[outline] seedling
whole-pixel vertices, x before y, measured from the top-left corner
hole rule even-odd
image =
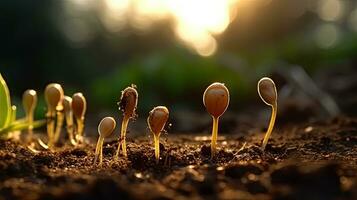
[[[35,90],[33,90],[29,89],[31,90],[26,90],[23,94],[23,100],[22,98],[24,110],[26,115],[26,120],[29,125],[28,127],[28,131],[27,142],[30,143],[32,142],[33,138],[33,129],[34,113],[37,103],[37,94]]]
[[[207,87],[203,95],[203,103],[206,108],[207,112],[212,116],[213,122],[212,132],[211,145],[211,158],[213,158],[216,153],[216,146],[218,134],[218,127],[219,119],[223,114],[226,110],[229,104],[230,99],[229,92],[225,85],[221,83],[216,82]]]
[[[157,164],[159,162],[160,154],[160,135],[164,128],[167,121],[169,117],[169,110],[164,106],[158,106],[149,112],[149,117],[148,115],[147,122],[150,130],[153,134],[154,136],[155,156]]]
[[[84,125],[85,115],[87,107],[86,99],[85,98],[82,93],[75,93],[72,97],[72,107],[73,113],[75,117],[76,121],[76,141],[81,142],[83,142],[83,137]]]
[[[138,94],[136,88],[135,90],[135,86],[131,86],[124,89],[122,92],[119,104],[119,108],[123,113],[123,117],[121,127],[121,134],[117,150],[115,157],[115,160],[119,159],[120,147],[122,147],[122,151],[124,156],[127,157],[126,140],[126,136],[127,128],[129,120],[136,117],[136,111],[138,100]]]
[[[55,144],[59,137],[59,136],[63,122],[63,118],[64,118],[62,111],[63,111],[63,104],[64,93],[62,88],[60,84],[54,83],[52,83],[47,86],[45,90],[45,98],[47,105],[48,109],[46,114],[47,120],[47,129],[48,139],[48,143],[46,146],[40,139],[39,141],[41,146],[45,148],[45,149],[52,148]],[[56,118],[57,120],[56,125],[55,122]]]
[[[114,130],[116,126],[116,121],[111,117],[104,117],[99,124],[98,129],[99,136],[98,141],[96,146],[94,164],[96,164],[99,155],[99,166],[102,166],[103,158],[103,146],[104,140],[105,138],[110,136]]]
[[[271,106],[272,110],[271,117],[268,129],[265,135],[262,145],[262,149],[264,150],[266,146],[272,132],[274,126],[277,113],[277,92],[275,84],[273,80],[267,77],[263,77],[265,78],[260,79],[257,86],[258,93],[263,102],[269,106]]]
[[[66,123],[66,127],[69,139],[71,144],[75,146],[77,145],[77,143],[74,137],[74,124],[73,119],[72,102],[72,98],[68,96],[65,96],[63,100],[64,111],[65,115]]]
[[[29,125],[25,120],[20,119],[16,120],[16,110],[14,106],[11,106],[11,101],[10,94],[9,90],[5,81],[0,72],[0,139],[6,138],[8,139],[12,137],[9,133],[28,129]],[[32,125],[34,129],[42,126],[46,124],[45,120],[37,120],[39,121],[34,121]]]

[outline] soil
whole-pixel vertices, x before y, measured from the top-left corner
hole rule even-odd
[[[102,168],[93,164],[96,138],[90,138],[88,144],[78,147],[73,147],[68,144],[59,147],[54,151],[31,152],[19,142],[9,141],[0,141],[0,199],[77,199],[157,199],[253,199],[257,200],[270,199],[321,199],[325,200],[334,199],[344,200],[351,199],[357,199],[357,119],[344,117],[340,117],[329,120],[282,126],[275,130],[264,153],[260,148],[261,141],[265,130],[249,130],[229,135],[220,135],[218,145],[220,149],[215,157],[211,159],[209,143],[210,139],[209,135],[174,135],[162,136],[161,143],[161,158],[158,165],[155,161],[152,138],[146,137],[128,138],[128,159],[121,157],[117,162],[112,159],[117,147],[117,140],[106,141],[103,149],[104,161]]]

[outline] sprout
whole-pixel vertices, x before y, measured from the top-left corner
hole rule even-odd
[[[45,98],[47,105],[48,109],[46,115],[48,121],[47,122],[48,145],[43,145],[43,142],[40,142],[41,146],[42,146],[47,149],[48,148],[52,148],[57,141],[59,137],[63,122],[63,118],[64,118],[62,113],[63,109],[63,104],[62,104],[64,96],[64,93],[62,88],[60,84],[54,83],[51,84],[47,85],[46,89],[45,90]],[[55,121],[57,118],[56,127],[55,126]]]
[[[136,117],[136,111],[138,100],[138,95],[137,90],[136,90],[134,85],[131,86],[133,87],[128,87],[123,90],[121,96],[119,104],[119,108],[123,113],[123,118],[121,128],[121,134],[117,150],[115,157],[116,161],[119,158],[120,148],[122,146],[123,155],[127,158],[126,139],[126,132],[129,120]]]
[[[160,150],[159,146],[160,142],[160,135],[164,128],[167,121],[169,117],[169,110],[164,106],[158,106],[149,112],[149,117],[148,115],[147,122],[150,130],[153,134],[154,136],[155,152],[155,156],[157,164],[159,162],[160,154]]]
[[[216,145],[218,133],[218,124],[220,116],[222,116],[228,107],[230,98],[228,89],[226,88],[224,84],[220,83],[214,83],[209,86],[208,86],[203,95],[203,103],[206,108],[207,112],[209,112],[213,119],[212,137],[211,142],[211,158],[213,158],[216,152]]]
[[[65,115],[66,123],[66,127],[69,139],[72,145],[77,145],[77,143],[74,137],[74,126],[73,119],[72,102],[72,98],[68,96],[65,96],[63,100],[64,111]]]
[[[22,100],[24,109],[26,116],[26,120],[29,125],[28,128],[28,133],[27,142],[31,142],[33,138],[33,129],[34,113],[37,103],[37,94],[35,90],[27,90],[23,93],[23,97]]]
[[[98,126],[98,130],[99,136],[98,141],[96,147],[95,154],[94,165],[97,161],[98,157],[99,154],[99,166],[103,165],[102,164],[103,156],[103,146],[104,138],[109,137],[112,133],[114,130],[116,126],[116,121],[111,117],[106,117],[102,119]]]
[[[73,113],[76,119],[77,126],[76,127],[76,137],[77,141],[82,142],[83,140],[84,123],[87,106],[86,100],[82,93],[75,93],[72,97],[72,107]]]
[[[273,80],[269,78],[265,77],[259,80],[257,87],[258,93],[263,102],[268,105],[272,107],[272,112],[270,121],[269,126],[264,138],[262,145],[262,149],[264,150],[266,146],[273,129],[276,117],[277,111],[277,92],[275,84]]]

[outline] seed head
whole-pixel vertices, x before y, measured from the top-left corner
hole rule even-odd
[[[135,117],[136,114],[135,113],[137,107],[138,99],[138,94],[136,88],[135,90],[135,86],[131,86],[133,87],[128,87],[123,90],[121,96],[119,104],[119,109],[124,112],[124,115],[132,117]]]
[[[54,83],[48,85],[47,86],[45,90],[45,97],[49,110],[53,110],[51,111],[58,110],[62,110],[63,108],[62,101],[64,97],[64,92],[60,84]]]
[[[35,90],[26,90],[23,94],[23,105],[25,112],[25,113],[30,114],[28,113],[33,113],[37,104],[37,94]]]
[[[116,122],[114,118],[112,117],[106,117],[102,119],[98,127],[98,131],[100,136],[105,138],[110,136],[114,130],[116,126]]]
[[[258,93],[263,102],[268,105],[271,106],[275,105],[277,101],[277,92],[275,84],[273,80],[267,77],[265,77],[259,80],[257,87]]]
[[[158,106],[149,112],[149,117],[147,118],[147,122],[150,129],[155,135],[159,135],[164,128],[167,121],[169,117],[169,110],[164,106]]]
[[[87,106],[86,100],[82,93],[75,93],[72,97],[72,108],[74,116],[79,119],[83,118],[85,114]]]
[[[224,84],[216,82],[207,87],[203,95],[203,103],[206,108],[207,112],[209,112],[213,117],[217,118],[221,116],[226,110],[229,104],[230,98],[228,89],[226,88]]]
[[[72,98],[68,96],[65,96],[63,100],[64,111],[67,113],[70,111],[72,111]]]

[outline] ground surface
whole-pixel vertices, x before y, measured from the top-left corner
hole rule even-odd
[[[117,141],[106,141],[104,149],[104,163],[102,168],[93,165],[95,140],[86,146],[78,147],[71,147],[67,145],[59,148],[54,152],[44,151],[36,155],[18,143],[9,141],[0,141],[0,199],[153,199],[300,199],[357,199],[357,120],[348,118],[337,118],[331,120],[308,123],[291,126],[281,127],[274,132],[265,152],[260,151],[259,145],[263,135],[262,131],[249,131],[235,135],[220,136],[218,145],[221,149],[215,159],[210,159],[209,137],[199,136],[176,135],[164,136],[162,139],[160,164],[155,163],[153,146],[150,137],[128,139],[128,160],[122,158],[115,162],[112,158],[117,146]]]

